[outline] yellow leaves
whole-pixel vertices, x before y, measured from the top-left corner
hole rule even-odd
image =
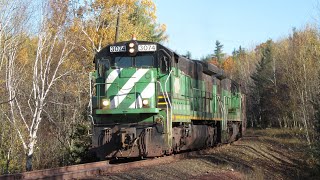
[[[156,20],[156,6],[152,0],[141,0],[140,3],[141,5],[145,7],[145,14],[146,14],[152,18],[154,20]]]
[[[162,31],[166,31],[167,27],[165,24],[161,24],[160,27],[161,32]]]
[[[17,56],[17,62],[22,66],[30,64],[30,60],[35,56],[35,51],[37,44],[38,40],[36,38],[32,38],[30,39],[26,37],[24,37],[25,39],[21,45],[20,46],[16,56]]]
[[[23,64],[27,64],[28,60],[29,62],[28,53],[28,49],[26,47],[22,47],[17,53],[17,59]]]
[[[119,34],[118,41],[126,41],[131,39],[133,34],[140,40],[146,40],[159,42],[167,39],[167,36],[165,35],[166,27],[163,23],[160,25],[156,24],[156,15],[155,17],[156,8],[155,4],[150,0],[94,0],[96,1],[85,0],[84,5],[77,8],[73,12],[81,12],[73,19],[72,24],[66,32],[70,39],[76,40],[79,51],[86,57],[90,63],[93,58],[94,54],[102,48],[114,42],[115,40],[117,18],[120,14]]]
[[[136,0],[96,0],[91,4],[91,8],[95,9],[108,10],[112,9],[113,8],[128,7],[132,7],[138,1]]]

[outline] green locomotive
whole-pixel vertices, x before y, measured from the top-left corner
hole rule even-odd
[[[223,70],[209,63],[188,59],[157,43],[152,42],[131,40],[132,41],[121,42],[108,46],[95,55],[95,71],[90,74],[91,84],[90,88],[92,120],[93,124],[92,149],[100,159],[124,157],[154,157],[166,155],[185,150],[196,149],[213,146],[218,143],[223,143],[233,141],[240,136],[245,127],[244,96],[240,90],[239,85],[226,77]]]

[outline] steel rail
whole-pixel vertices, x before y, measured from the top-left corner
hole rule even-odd
[[[211,150],[213,148],[208,148],[203,150],[187,152],[156,158],[137,161],[125,163],[115,164],[110,164],[109,161],[103,161],[91,163],[76,165],[62,167],[49,169],[39,170],[21,173],[4,175],[0,176],[0,179],[8,180],[27,179],[56,179],[54,180],[76,179],[101,176],[111,173],[119,172],[129,170],[131,169],[157,165],[164,164],[172,163],[176,161],[197,155],[205,153]],[[216,149],[220,147],[215,147]]]

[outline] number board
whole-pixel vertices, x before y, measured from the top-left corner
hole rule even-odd
[[[138,51],[143,52],[150,52],[158,50],[157,49],[157,48],[156,44],[147,44],[145,45],[141,44],[139,45],[138,46]]]
[[[110,46],[110,52],[126,52],[126,46]]]

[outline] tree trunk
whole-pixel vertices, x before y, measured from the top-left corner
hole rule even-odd
[[[32,171],[33,169],[33,164],[32,162],[33,158],[34,148],[36,140],[33,138],[31,138],[29,145],[28,143],[28,148],[26,156],[26,171]]]
[[[33,166],[32,168],[32,162],[33,154],[29,155],[26,155],[26,171],[32,171]]]
[[[9,174],[10,159],[11,149],[12,148],[9,148],[9,150],[7,154],[6,165],[5,169],[4,174]]]
[[[280,128],[282,129],[283,128],[281,120],[281,118],[277,118],[279,125]]]

